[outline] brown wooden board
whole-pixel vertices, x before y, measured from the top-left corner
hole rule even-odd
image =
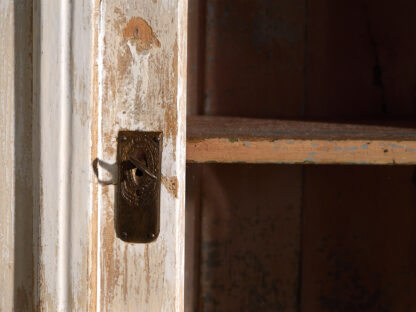
[[[388,126],[378,126],[370,123],[364,124],[314,122],[287,120],[276,120],[221,117],[191,116],[188,120],[187,149],[187,161],[192,162],[218,162],[233,163],[237,162],[252,163],[274,163],[329,164],[333,163],[344,164],[416,164],[416,132],[414,123],[409,122],[398,124],[392,123]]]

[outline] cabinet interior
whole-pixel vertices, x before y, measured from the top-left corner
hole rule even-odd
[[[416,141],[414,121],[416,112],[416,29],[413,24],[416,17],[416,2],[373,1],[287,0],[270,1],[256,0],[189,0],[188,24],[188,151],[190,144],[211,138],[225,138],[229,145],[240,142],[247,158],[231,159],[232,153],[218,153],[210,159],[193,158],[187,167],[185,299],[186,311],[372,311],[416,311],[416,240],[415,223],[416,192],[413,147]],[[256,143],[260,139],[310,142],[303,158],[297,158],[297,151],[264,161],[265,152],[259,153]],[[321,151],[312,149],[313,140],[321,140],[325,144],[342,143],[330,147],[345,149],[345,153],[354,157],[346,159],[334,155],[330,160],[317,157]],[[369,150],[363,143],[375,144],[374,150]],[[268,129],[274,134],[268,138],[264,129]],[[352,140],[358,145],[341,145]],[[203,155],[205,151],[199,146],[197,152]],[[291,126],[279,130],[286,122]]]

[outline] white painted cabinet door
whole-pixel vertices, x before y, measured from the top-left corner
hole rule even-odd
[[[0,0],[0,58],[0,105],[0,175],[0,224],[0,311],[179,311],[183,311],[184,247],[185,134],[187,0],[40,0],[34,1]],[[117,239],[114,228],[114,207],[116,172],[116,138],[119,130],[163,131],[163,136],[160,236],[155,242],[148,244],[129,244]],[[93,169],[93,161],[99,159],[98,173]]]

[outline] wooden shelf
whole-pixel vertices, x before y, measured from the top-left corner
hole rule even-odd
[[[197,116],[190,116],[187,122],[187,162],[206,163],[214,162],[223,163],[269,163],[292,164],[392,164],[409,165],[416,164],[416,124],[386,125],[382,126],[374,125],[332,123],[241,118]]]

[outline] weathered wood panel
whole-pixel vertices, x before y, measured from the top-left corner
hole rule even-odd
[[[267,140],[261,139],[257,140],[243,139],[220,139],[193,140],[187,143],[187,159],[189,162],[206,163],[237,163],[241,162],[246,163],[265,163],[288,164],[354,164],[358,165],[369,164],[416,165],[416,141],[398,141],[344,140],[333,140],[329,141],[323,140]]]
[[[41,0],[34,4],[34,93],[35,107],[33,117],[34,199],[34,242],[36,258],[33,269],[35,273],[35,302],[37,310],[60,311],[74,310],[83,311],[88,310],[90,261],[91,189],[93,171],[91,165],[91,137],[90,133],[92,104],[91,100],[93,23],[93,3],[80,0],[73,2]]]
[[[240,118],[195,116],[188,118],[187,149],[187,160],[191,162],[220,162],[231,163],[235,162],[258,163],[304,163],[327,164],[331,163],[358,164],[416,164],[416,132],[410,123],[406,127],[390,126],[358,125],[343,123],[329,123],[258,119]]]
[[[100,1],[97,80],[99,85],[97,107],[97,158],[110,165],[116,162],[116,138],[119,130],[163,131],[162,180],[163,184],[161,192],[161,232],[156,242],[149,244],[131,244],[125,243],[116,237],[114,229],[115,187],[99,185],[97,196],[98,218],[97,272],[98,276],[98,288],[97,309],[104,311],[183,311],[184,237],[185,144],[186,60],[187,0],[131,1],[122,0],[112,1]],[[100,179],[114,179],[113,175],[100,168]]]

